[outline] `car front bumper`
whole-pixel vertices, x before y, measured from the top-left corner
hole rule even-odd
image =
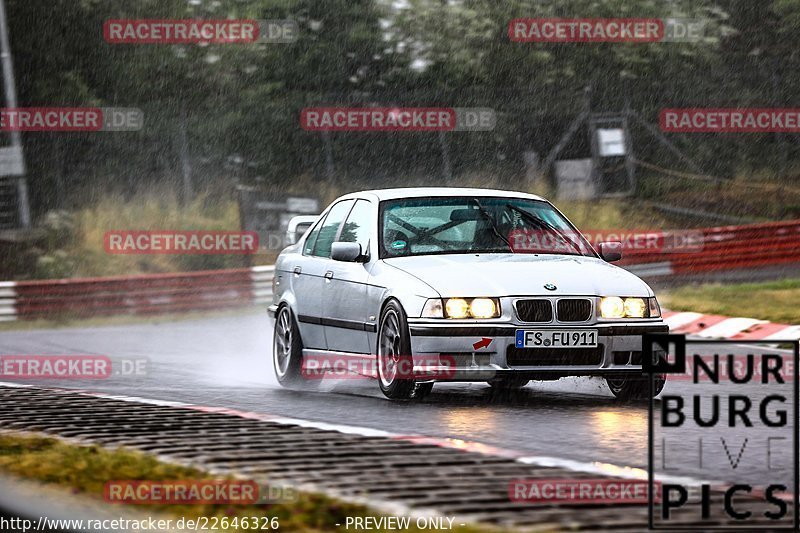
[[[440,320],[412,319],[408,320],[414,359],[425,361],[426,368],[437,381],[484,381],[507,374],[525,375],[532,379],[556,379],[569,376],[601,376],[642,375],[642,336],[646,333],[669,333],[669,327],[661,320],[643,323],[623,323],[570,326],[561,325],[544,327],[503,323],[444,323]],[[517,329],[598,330],[598,348],[516,348],[515,337]],[[431,362],[438,358],[441,363],[440,368],[432,368]]]

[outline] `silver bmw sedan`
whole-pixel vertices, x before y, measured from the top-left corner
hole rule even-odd
[[[651,381],[642,373],[643,334],[668,332],[652,289],[637,276],[610,263],[621,258],[620,243],[606,242],[593,247],[566,217],[548,201],[532,194],[486,189],[446,188],[406,188],[364,191],[343,196],[332,202],[297,243],[284,249],[277,258],[269,317],[274,330],[273,361],[277,381],[286,386],[314,383],[322,374],[342,377],[353,375],[376,378],[383,393],[391,399],[421,398],[438,382],[479,381],[498,389],[522,388],[531,380],[552,380],[570,376],[604,377],[612,393],[620,399],[642,399],[663,389],[663,375]]]

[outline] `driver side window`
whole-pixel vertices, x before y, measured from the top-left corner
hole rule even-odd
[[[343,226],[340,234],[339,241],[344,242],[355,242],[361,245],[362,253],[366,254],[368,251],[368,246],[374,218],[370,202],[366,200],[358,199]]]

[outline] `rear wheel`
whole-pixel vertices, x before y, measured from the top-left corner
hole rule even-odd
[[[419,389],[415,390],[415,380],[407,378],[412,372],[413,360],[411,356],[410,336],[404,311],[396,301],[390,301],[386,305],[380,318],[378,332],[377,360],[379,385],[384,395],[391,399],[408,399],[412,397],[419,397],[415,392],[424,394],[426,388],[431,389],[433,384],[421,384]]]
[[[606,382],[610,390],[615,397],[621,400],[642,400],[649,399],[649,378],[637,377],[606,378]],[[657,396],[663,389],[666,381],[665,375],[655,375],[654,380],[653,397]]]
[[[302,343],[296,323],[289,307],[285,305],[279,308],[276,315],[276,320],[273,338],[273,361],[276,378],[282,386],[295,386],[302,382],[301,370],[302,360]]]

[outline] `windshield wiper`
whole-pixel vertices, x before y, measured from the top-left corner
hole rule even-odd
[[[543,229],[545,229],[559,236],[582,256],[585,255],[580,245],[575,242],[553,225],[542,219],[508,202],[505,207],[519,214],[523,218],[529,222]]]
[[[477,206],[479,211],[486,220],[488,221],[493,232],[499,239],[503,241],[506,246],[507,246],[509,251],[514,252],[513,248],[507,238],[501,234],[496,225],[494,220],[491,215],[482,205],[478,200],[473,198],[472,201]]]

